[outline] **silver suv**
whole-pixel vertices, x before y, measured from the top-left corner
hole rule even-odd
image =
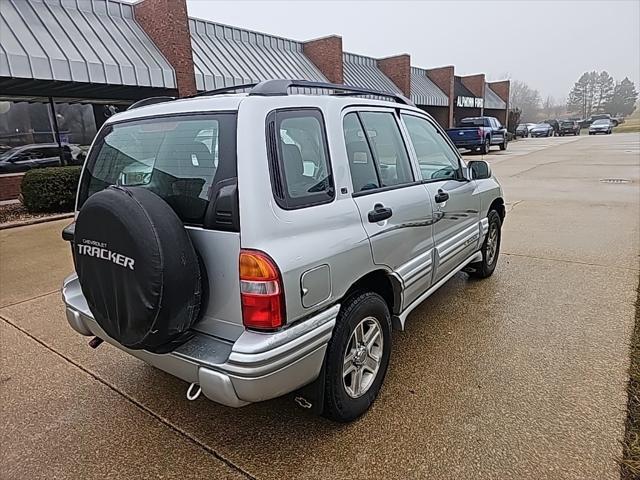
[[[339,85],[274,79],[254,85],[216,90],[182,100],[150,99],[108,119],[91,148],[79,185],[76,220],[62,234],[72,245],[76,273],[64,280],[63,295],[69,324],[80,334],[96,337],[89,343],[95,347],[103,340],[191,384],[186,395],[193,400],[199,395],[235,408],[297,391],[297,402],[337,421],[351,421],[366,411],[376,398],[389,364],[392,326],[403,330],[408,314],[461,269],[476,278],[490,277],[496,266],[505,211],[502,189],[485,161],[464,162],[439,124],[403,97]]]

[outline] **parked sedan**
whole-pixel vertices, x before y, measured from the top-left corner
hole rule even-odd
[[[580,125],[577,121],[571,120],[562,120],[559,125],[559,135],[562,136],[569,134],[576,135],[580,135]]]
[[[589,135],[594,135],[598,133],[611,134],[614,124],[608,119],[598,119],[593,122],[589,128]]]
[[[519,137],[525,138],[528,136],[529,132],[529,124],[524,123],[526,124],[518,124],[516,128],[515,133],[516,138]]]
[[[31,144],[12,148],[0,155],[0,174],[5,173],[15,173],[28,171],[33,168],[52,167],[61,165],[60,150],[57,144]],[[61,164],[70,164],[74,163],[74,159],[79,156],[79,148],[74,145],[63,145],[64,162]],[[74,156],[74,152],[78,152],[78,154]]]
[[[546,123],[541,123],[534,126],[529,132],[531,137],[548,137],[553,136],[554,129],[550,124]]]

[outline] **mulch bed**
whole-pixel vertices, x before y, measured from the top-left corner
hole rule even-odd
[[[45,219],[48,217],[57,217],[61,215],[61,213],[39,213],[35,214],[27,212],[27,211],[23,205],[19,203],[14,204],[0,205],[0,225],[9,224],[17,224],[23,222],[27,222],[32,220]]]

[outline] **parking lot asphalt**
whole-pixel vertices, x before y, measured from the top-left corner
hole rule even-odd
[[[618,479],[617,461],[624,427],[629,338],[632,330],[640,251],[640,134],[619,134],[595,137],[527,139],[510,144],[506,152],[493,151],[486,157],[503,185],[508,205],[500,262],[493,277],[477,282],[460,273],[411,314],[406,332],[395,332],[390,368],[379,397],[370,412],[353,424],[337,425],[296,407],[291,396],[234,410],[200,398],[193,403],[185,399],[186,384],[107,345],[94,350],[67,326],[58,290],[62,278],[72,270],[68,246],[58,237],[65,221],[0,231],[0,349],[2,356],[0,379],[0,470],[2,478],[217,478],[554,479]],[[629,179],[632,183],[602,183],[607,178]]]

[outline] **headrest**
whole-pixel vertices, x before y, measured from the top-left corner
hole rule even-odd
[[[282,144],[282,149],[285,174],[290,177],[303,175],[304,167],[302,156],[299,147],[294,144]]]

